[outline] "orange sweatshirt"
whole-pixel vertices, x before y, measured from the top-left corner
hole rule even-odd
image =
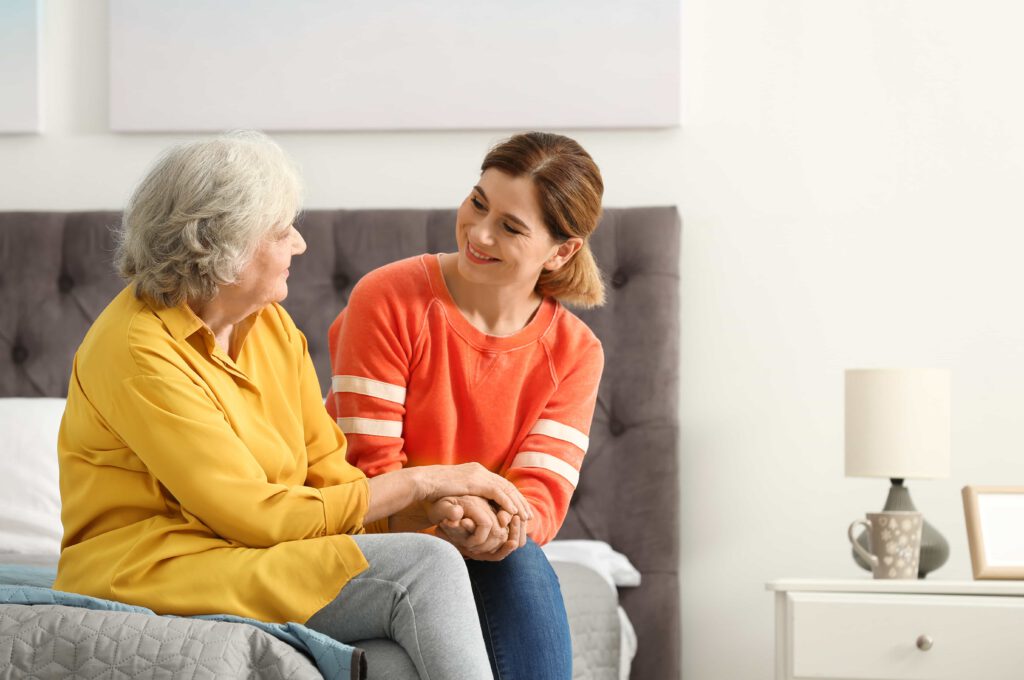
[[[386,265],[364,276],[354,288],[348,304],[328,331],[334,377],[326,406],[348,438],[348,460],[371,476],[408,466],[476,462],[512,481],[535,509],[529,534],[539,545],[550,541],[562,525],[589,442],[589,435],[603,364],[602,345],[589,328],[552,298],[545,299],[529,324],[514,336],[492,337],[473,327],[458,310],[447,289],[437,255],[423,255]]]

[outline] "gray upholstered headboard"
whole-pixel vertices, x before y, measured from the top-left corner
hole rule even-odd
[[[603,342],[607,360],[588,452],[570,512],[559,538],[603,539],[628,556],[644,575],[641,587],[620,590],[622,603],[638,631],[639,647],[632,674],[633,679],[671,680],[680,676],[677,445],[680,218],[674,208],[608,209],[591,245],[609,283],[609,302],[604,308],[579,313]],[[0,396],[66,396],[72,356],[91,322],[122,286],[111,267],[112,229],[120,220],[117,212],[49,213],[0,213]],[[387,262],[421,253],[454,250],[454,210],[343,210],[306,212],[299,225],[309,248],[293,265],[287,308],[307,337],[324,388],[331,374],[326,347],[326,330],[360,276]]]

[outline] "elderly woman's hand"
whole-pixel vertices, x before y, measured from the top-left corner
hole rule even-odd
[[[532,510],[529,503],[519,490],[509,480],[489,471],[477,462],[472,462],[458,465],[444,465],[424,466],[408,469],[418,473],[421,487],[427,500],[433,500],[448,496],[475,496],[494,501],[500,509],[512,516],[519,516],[527,520],[532,519]]]
[[[457,465],[438,465],[407,468],[379,475],[368,480],[369,488],[368,508],[363,521],[367,524],[385,517],[389,517],[404,510],[412,503],[438,501],[445,498],[471,495],[494,501],[500,510],[511,516],[518,516],[528,520],[532,517],[532,510],[529,503],[517,488],[508,480],[487,470],[476,462]]]

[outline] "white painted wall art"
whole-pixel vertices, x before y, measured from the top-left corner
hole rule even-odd
[[[215,3],[150,0],[110,0],[111,128],[120,131],[200,131],[247,127],[273,130],[482,129],[668,127],[679,123],[679,4],[674,0],[561,0],[557,2],[476,0],[381,0],[377,2],[339,2],[332,0],[225,0]]]
[[[3,0],[0,4],[0,133],[33,133],[41,131],[40,58],[41,14],[40,0]]]

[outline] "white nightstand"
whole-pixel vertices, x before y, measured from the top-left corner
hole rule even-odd
[[[766,588],[776,594],[776,680],[996,680],[1024,678],[1024,581],[982,581],[820,580],[788,579],[769,582]]]

